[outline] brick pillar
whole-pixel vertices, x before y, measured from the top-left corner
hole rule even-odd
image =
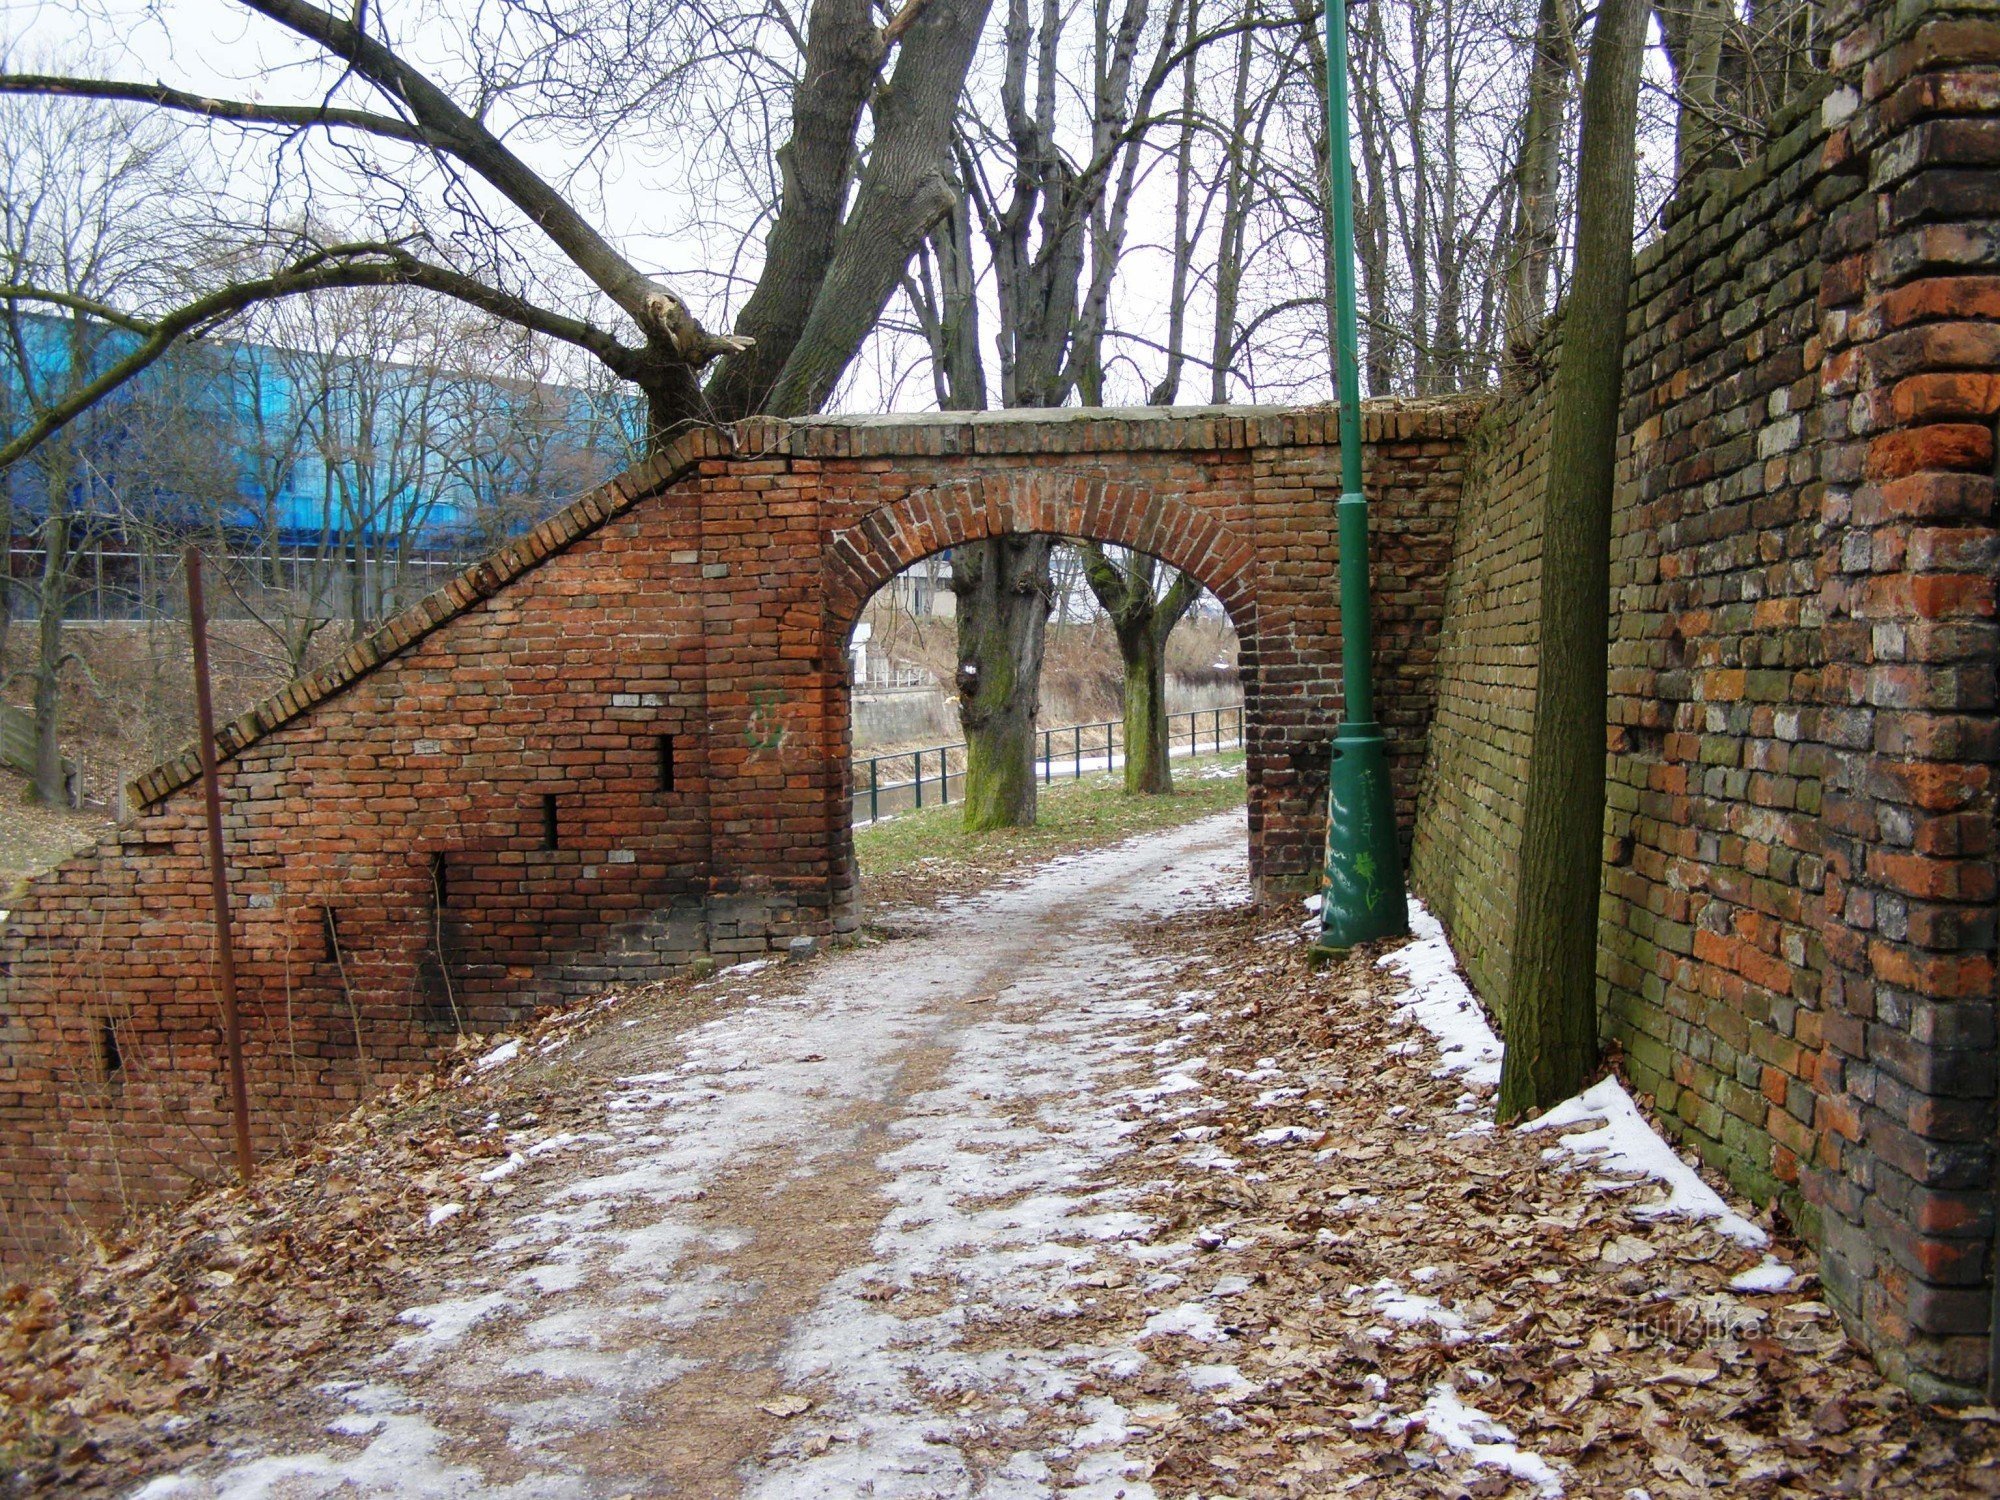
[[[1824,1033],[1818,1058],[1817,1145],[1801,1185],[1817,1223],[1828,1293],[1888,1369],[1922,1395],[1971,1397],[1986,1383],[1994,1273],[1995,1093],[1993,779],[1995,752],[1995,424],[2000,398],[2000,4],[1892,4],[1837,5],[1829,20],[1836,85],[1827,102],[1828,164],[1854,193],[1830,218],[1822,247],[1825,661],[1821,737],[1827,745]]]
[[[825,618],[820,480],[817,461],[788,457],[781,425],[755,418],[736,429],[735,456],[704,464],[701,495],[703,619],[707,690],[707,761],[710,777],[709,950],[720,959],[767,950],[796,935],[825,935],[832,927],[837,889],[842,884],[829,810],[840,802],[839,727],[831,722]]]

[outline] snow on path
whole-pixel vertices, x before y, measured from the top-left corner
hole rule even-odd
[[[399,1318],[408,1331],[381,1357],[324,1390],[334,1414],[325,1441],[302,1453],[246,1441],[239,1462],[212,1475],[166,1475],[137,1492],[146,1500],[225,1500],[332,1495],[570,1497],[739,1491],[752,1497],[1151,1496],[1122,1453],[1127,1415],[1115,1401],[1078,1390],[1096,1370],[1132,1370],[1147,1358],[1134,1349],[1039,1338],[1023,1346],[991,1331],[1007,1320],[1058,1326],[1075,1312],[1093,1266],[1160,1260],[1150,1224],[1095,1180],[1130,1129],[1120,1107],[1175,1065],[1134,1040],[1141,1025],[1194,1008],[1198,996],[1170,994],[1117,928],[1157,910],[1236,901],[1246,893],[1241,812],[1049,864],[1022,882],[954,904],[907,940],[815,964],[792,994],[756,997],[676,1038],[677,1063],[618,1080],[601,1133],[551,1143],[526,1181],[540,1199],[500,1227],[478,1270]],[[766,1451],[714,1453],[744,1428],[722,1423],[703,1451],[701,1425],[716,1408],[770,1401],[774,1367],[783,1385],[817,1402]],[[813,1281],[811,1234],[837,1212],[839,1253]],[[672,1466],[684,1460],[712,1487],[683,1489]],[[795,1298],[760,1345],[756,1317]]]

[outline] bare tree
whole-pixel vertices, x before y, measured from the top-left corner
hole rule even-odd
[[[578,205],[580,196],[536,172],[510,139],[611,133],[672,111],[718,34],[737,30],[735,17],[660,0],[636,13],[581,0],[510,12],[505,26],[441,51],[459,59],[460,75],[446,78],[413,62],[419,30],[439,21],[366,7],[339,14],[300,0],[240,0],[245,9],[311,46],[327,65],[319,99],[281,104],[215,98],[164,85],[51,73],[0,75],[0,92],[125,101],[269,136],[281,156],[304,137],[335,136],[342,149],[313,158],[345,170],[344,190],[366,206],[354,232],[325,233],[274,217],[245,242],[242,270],[165,309],[17,279],[7,295],[99,318],[135,335],[129,352],[0,443],[0,468],[25,454],[191,333],[204,332],[261,303],[343,287],[416,286],[579,348],[643,392],[655,441],[683,422],[760,410],[803,412],[823,401],[894,290],[911,250],[949,202],[942,146],[990,0],[910,0],[881,26],[855,0],[814,0],[803,34],[789,30],[801,56],[790,98],[791,140],[781,154],[786,180],[767,239],[766,271],[735,335],[711,333],[682,297],[616,247]],[[531,230],[563,269],[552,278],[518,250],[519,229]],[[637,336],[612,332],[600,314],[618,312]],[[864,108],[874,124],[864,159],[858,143]],[[726,360],[704,392],[699,376],[718,358]],[[792,24],[779,10],[764,17],[784,31]]]
[[[60,109],[39,101],[10,101],[0,120],[0,283],[34,282],[56,290],[38,309],[15,298],[0,299],[0,430],[29,430],[66,404],[94,370],[120,358],[119,330],[86,314],[89,302],[156,290],[157,257],[183,243],[183,225],[163,207],[184,164],[168,135],[110,108]],[[41,560],[30,598],[37,616],[36,649],[26,672],[35,726],[34,797],[45,804],[70,801],[60,750],[60,701],[64,674],[83,664],[63,639],[87,544],[130,509],[124,487],[148,482],[149,452],[158,448],[166,416],[142,386],[89,410],[89,420],[60,424],[29,465],[0,475],[0,521],[10,542],[17,533],[32,538]],[[0,650],[21,586],[8,567],[5,614],[0,616]]]
[[[1655,8],[1673,80],[1675,184],[1685,184],[1704,170],[1745,165],[1765,141],[1769,123],[1810,79],[1824,75],[1825,47],[1820,0],[1765,0],[1741,6],[1722,0],[1669,0]]]
[[[1081,41],[1070,28],[1075,15],[1049,0],[1034,13],[1027,0],[1010,0],[1002,41],[1001,80],[991,115],[970,111],[957,146],[960,180],[989,259],[994,293],[1000,401],[1005,406],[1060,406],[1074,396],[1089,405],[1101,401],[1112,296],[1158,96],[1207,37],[1183,38],[1181,0],[1155,18],[1147,0],[1093,0]],[[1056,597],[1050,574],[1051,537],[1001,537],[953,549],[960,653],[956,681],[968,744],[966,822],[971,829],[1026,824],[1035,820],[1034,735],[1047,619]],[[977,298],[965,294],[970,285],[969,230],[933,256],[962,312],[950,320],[937,296],[921,317],[952,405],[985,405],[986,391],[966,388],[983,370],[958,341],[977,341]],[[1090,81],[1076,118],[1065,116],[1060,79],[1071,67]],[[1063,145],[1070,130],[1084,146],[1074,157]]]

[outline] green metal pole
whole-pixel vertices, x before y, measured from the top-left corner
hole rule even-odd
[[[1362,433],[1351,190],[1352,166],[1348,110],[1345,0],[1325,0],[1331,225],[1342,490],[1337,509],[1344,713],[1332,743],[1319,947],[1342,950],[1367,940],[1403,935],[1409,931],[1385,738],[1374,718],[1367,511],[1362,485]]]

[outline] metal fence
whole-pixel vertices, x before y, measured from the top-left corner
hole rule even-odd
[[[964,741],[854,760],[851,814],[855,826],[865,826],[888,814],[952,802],[955,784],[962,801],[964,781]],[[1078,780],[1086,771],[1109,770],[1123,764],[1124,719],[1040,730],[1042,748],[1035,764],[1037,776],[1047,785],[1060,774],[1064,779]],[[1241,747],[1244,739],[1244,707],[1240,704],[1229,707],[1188,711],[1167,716],[1170,756],[1189,756]],[[907,780],[884,780],[884,766],[892,776],[907,771]]]

